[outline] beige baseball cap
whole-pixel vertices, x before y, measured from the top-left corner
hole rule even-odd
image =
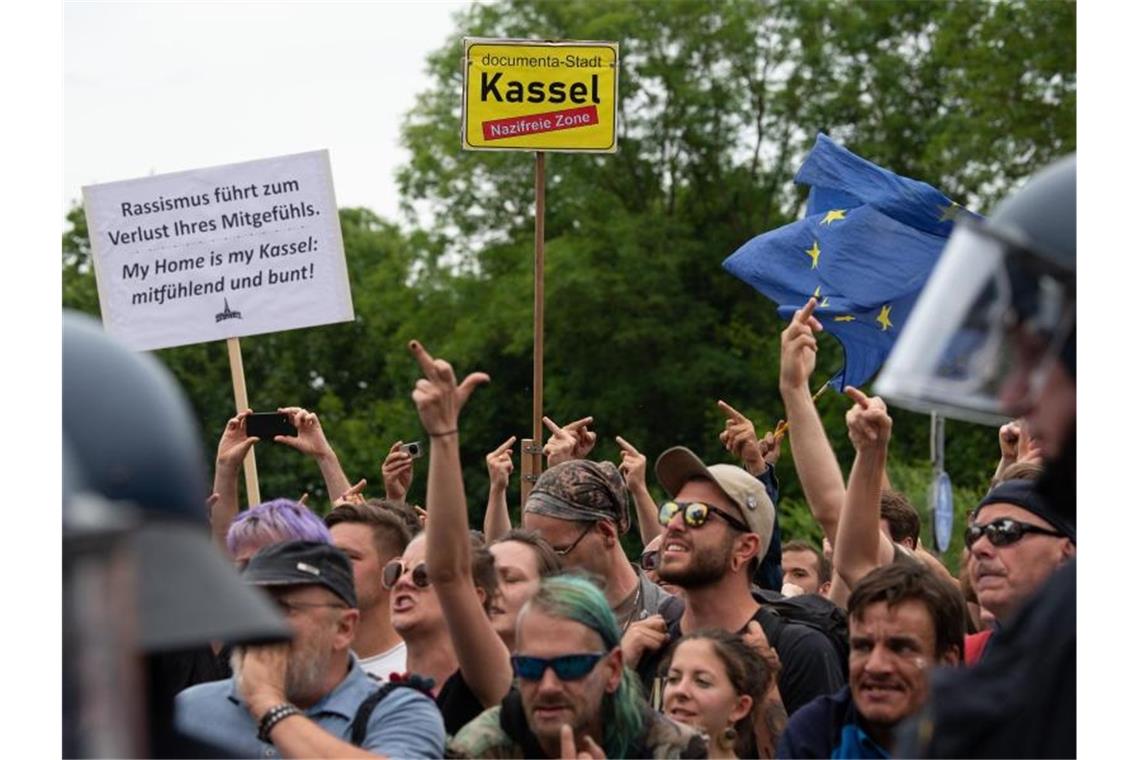
[[[671,498],[689,481],[695,478],[703,478],[714,482],[738,508],[752,532],[756,533],[760,539],[759,557],[765,554],[772,535],[775,513],[774,507],[762,482],[757,478],[738,466],[726,464],[717,464],[707,467],[689,448],[678,446],[667,450],[660,455],[655,465],[655,470],[658,480]]]

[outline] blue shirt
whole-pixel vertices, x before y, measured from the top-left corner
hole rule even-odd
[[[845,686],[835,693],[818,697],[805,705],[791,716],[779,742],[776,754],[776,758],[838,758],[868,760],[879,760],[891,756],[865,732],[859,722],[849,686]]]
[[[274,746],[257,739],[258,727],[238,692],[235,678],[196,685],[180,692],[175,700],[175,723],[179,730],[192,737],[216,745],[240,758],[277,758],[281,756]],[[433,700],[412,688],[396,688],[377,705],[368,722],[368,728],[362,749],[398,758],[440,758],[444,752],[445,736],[442,718]],[[347,676],[327,695],[303,713],[331,735],[350,742],[351,724],[360,703],[380,685],[363,671],[353,654]]]

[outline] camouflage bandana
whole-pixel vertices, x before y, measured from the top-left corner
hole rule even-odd
[[[540,514],[568,521],[583,522],[608,519],[617,525],[620,534],[624,534],[630,526],[628,491],[616,466],[608,461],[599,463],[587,460],[571,460],[555,466],[542,474],[529,495],[525,507],[525,512]]]

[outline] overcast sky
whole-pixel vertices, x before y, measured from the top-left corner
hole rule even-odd
[[[398,146],[401,119],[429,83],[424,72],[426,55],[442,46],[455,25],[451,16],[471,3],[440,0],[371,3],[66,3],[64,7],[64,159],[62,212],[79,199],[84,185],[326,148],[330,151],[338,206],[364,206],[395,220],[398,202],[394,173],[407,154]]]

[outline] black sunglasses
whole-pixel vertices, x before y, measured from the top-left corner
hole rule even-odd
[[[410,571],[413,584],[418,588],[427,588],[430,584],[426,566],[426,562],[422,561],[413,567],[407,567],[400,559],[395,559],[387,563],[383,569],[381,579],[381,585],[387,590],[391,590],[405,573]]]
[[[666,526],[678,512],[682,512],[684,522],[687,526],[695,528],[702,526],[708,519],[710,513],[716,514],[729,525],[739,531],[747,533],[752,531],[747,525],[732,515],[716,507],[700,502],[687,502],[667,501],[660,506],[658,520],[661,525]]]
[[[1002,518],[986,524],[972,524],[967,527],[964,535],[966,548],[970,548],[984,534],[993,546],[1005,546],[1013,544],[1019,541],[1027,534],[1036,533],[1056,537],[1065,537],[1061,532],[1007,518]]]
[[[547,668],[552,668],[559,679],[565,681],[579,680],[587,675],[607,653],[579,653],[550,658],[543,658],[520,655],[511,656],[511,660],[515,675],[520,679],[530,681],[540,681]]]

